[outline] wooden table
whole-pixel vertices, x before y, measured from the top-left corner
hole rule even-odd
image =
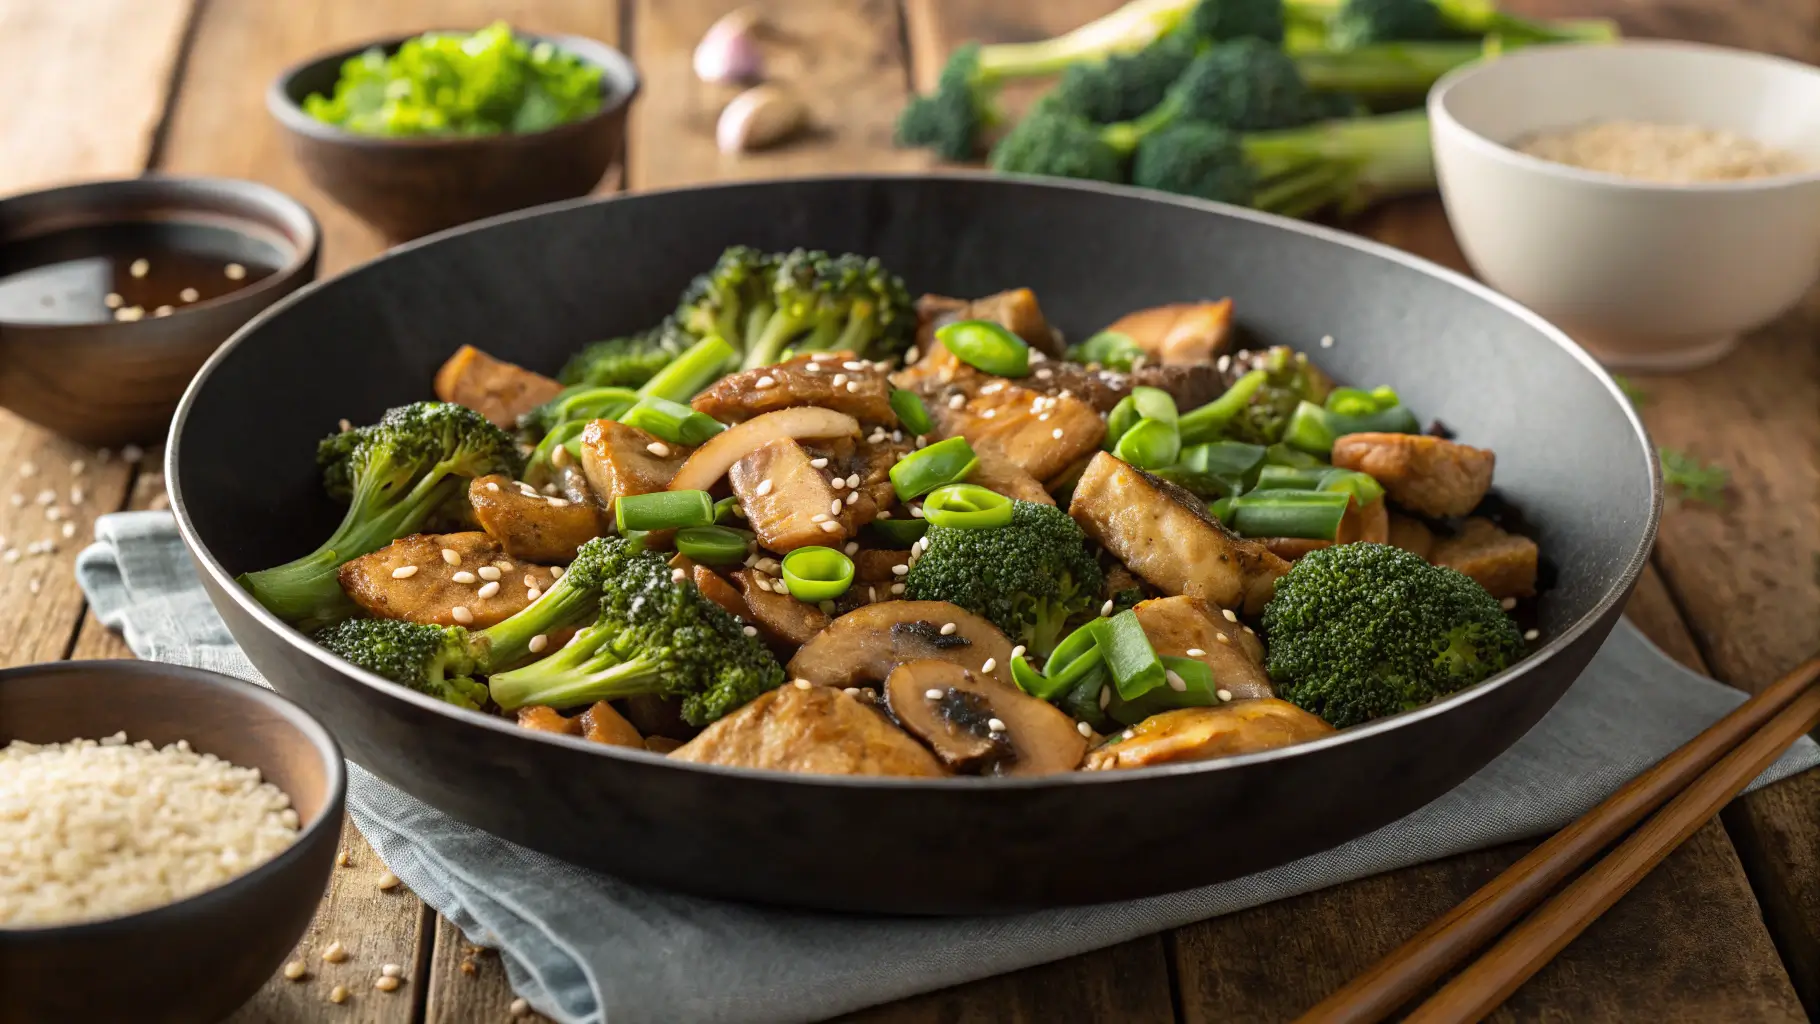
[[[722,158],[711,141],[719,96],[693,79],[688,55],[703,29],[738,0],[16,0],[0,3],[0,194],[73,180],[161,171],[236,176],[267,182],[305,200],[324,222],[326,275],[377,254],[378,238],[306,184],[263,111],[263,88],[284,65],[326,49],[389,33],[507,18],[524,29],[579,33],[614,42],[633,53],[646,83],[633,115],[625,184],[635,188],[835,170],[912,170],[928,166],[922,155],[890,148],[891,122],[912,82],[926,88],[956,41],[1041,38],[1116,6],[1107,0],[764,0],[781,35],[770,68],[809,96],[820,131],[801,145],[760,157]],[[1646,380],[1644,415],[1658,440],[1729,466],[1734,482],[1726,508],[1672,507],[1629,615],[1678,660],[1745,690],[1760,686],[1811,652],[1820,633],[1820,302],[1812,299],[1713,369]],[[1514,997],[1497,1019],[1597,1021],[1796,1021],[1820,1017],[1820,773],[1812,772],[1735,802]],[[1523,854],[1520,843],[1394,872],[1050,964],[865,1011],[850,1019],[869,1022],[1276,1021],[1292,1017]],[[380,890],[383,866],[351,826],[345,832],[348,856],[299,951],[312,973],[301,983],[274,978],[236,1021],[468,1022],[505,1019],[513,999],[496,956],[480,951],[404,889]],[[86,613],[69,564],[94,514],[163,501],[157,461],[99,457],[0,412],[0,472],[17,480],[26,504],[0,503],[0,533],[11,547],[54,537],[58,551],[0,567],[0,663],[127,656],[124,644]],[[1632,35],[1692,38],[1820,59],[1820,4],[1781,0],[1742,4],[1680,0],[1534,0],[1514,5],[1530,14],[1613,14]],[[1445,263],[1463,266],[1435,202],[1426,199],[1377,212],[1360,229]],[[63,539],[29,498],[44,486],[63,492],[82,486],[75,539]],[[390,994],[372,988],[383,963],[402,964],[406,985]],[[331,940],[352,952],[345,964],[320,961]],[[344,1005],[324,1001],[337,982],[353,992]]]

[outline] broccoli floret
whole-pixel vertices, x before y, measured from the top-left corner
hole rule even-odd
[[[925,536],[925,548],[904,578],[906,599],[948,601],[985,617],[1034,654],[1045,658],[1059,641],[1067,621],[1095,603],[1102,585],[1102,574],[1079,527],[1064,510],[1051,506],[1015,500],[1011,522],[1001,527],[977,529],[930,526]]]
[[[419,530],[445,505],[460,495],[470,478],[495,473],[517,476],[524,461],[512,438],[472,409],[450,403],[420,402],[389,410],[378,423],[330,436],[319,443],[318,458],[329,495],[349,502],[345,515],[330,537],[311,553],[284,565],[242,575],[238,581],[271,611],[292,623],[318,621],[339,616],[347,605],[335,572],[342,564]]]
[[[1284,0],[1200,0],[1189,18],[1189,28],[1196,35],[1204,39],[1220,41],[1248,38],[1257,39],[1274,44],[1282,44],[1285,36],[1286,8]]]
[[[783,670],[758,639],[745,633],[735,618],[705,596],[689,581],[675,582],[665,558],[621,537],[604,540],[599,617],[558,652],[524,667],[495,675],[489,680],[492,699],[505,711],[534,703],[562,708],[642,694],[656,694],[680,698],[682,718],[694,725],[707,725],[783,682]]]
[[[1419,706],[1477,683],[1513,664],[1525,651],[1522,635],[1497,601],[1475,581],[1454,569],[1433,566],[1406,550],[1383,544],[1358,543],[1328,547],[1304,555],[1276,584],[1275,594],[1262,616],[1268,648],[1267,667],[1279,695],[1338,727],[1354,725]]]
[[[333,653],[382,676],[458,706],[476,708],[488,699],[487,687],[471,678],[515,665],[530,655],[533,638],[584,622],[596,613],[604,580],[621,566],[627,545],[624,541],[597,538],[581,546],[565,573],[527,607],[491,627],[479,630],[387,619],[357,619],[340,622],[315,633],[315,640]]]
[[[896,139],[900,145],[933,149],[943,159],[970,160],[981,147],[984,135],[1004,119],[996,101],[999,88],[1009,79],[1055,74],[1075,64],[1138,51],[1181,24],[1193,8],[1193,0],[1134,0],[1114,12],[1062,35],[1038,42],[989,45],[967,43],[956,50],[946,63],[933,93],[914,97],[897,120]]]
[[[1264,374],[1246,403],[1224,426],[1224,436],[1230,440],[1261,445],[1271,445],[1281,440],[1290,419],[1303,400],[1321,404],[1331,389],[1331,381],[1302,354],[1286,346],[1276,346],[1266,351],[1255,367]]]
[[[1160,103],[1196,54],[1198,39],[1188,31],[1176,30],[1135,54],[1110,56],[1103,61],[1071,65],[1041,101],[1045,109],[1074,114],[1100,125],[1136,118]]]
[[[627,336],[591,343],[572,356],[557,376],[564,385],[594,387],[613,386],[635,388],[649,380],[697,340],[679,327],[673,320],[667,319],[655,327]]]
[[[1547,21],[1521,18],[1503,12],[1485,0],[1342,0],[1329,25],[1329,42],[1338,50],[1377,42],[1437,40],[1496,35],[1511,43],[1586,41],[1609,41],[1619,35],[1613,22],[1603,19]]]
[[[741,245],[726,250],[711,272],[698,276],[683,296],[675,317],[680,325],[696,336],[724,338],[742,353],[741,364],[748,369],[775,363],[792,345],[815,351],[849,350],[866,359],[886,359],[903,352],[914,338],[915,310],[902,280],[884,268],[876,258],[798,249],[787,253],[765,254]]]

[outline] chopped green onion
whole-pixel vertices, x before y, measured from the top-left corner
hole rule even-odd
[[[638,400],[637,393],[628,388],[610,386],[598,387],[577,386],[565,390],[557,399],[552,416],[553,421],[559,424],[574,421],[584,421],[596,419],[615,419]]]
[[[1068,360],[1081,363],[1096,363],[1107,369],[1123,372],[1129,372],[1135,363],[1147,354],[1129,335],[1109,330],[1103,330],[1068,348],[1065,355]]]
[[[1299,468],[1322,467],[1329,465],[1326,461],[1314,455],[1294,449],[1280,442],[1268,446],[1265,450],[1265,462],[1270,465]]]
[[[998,323],[987,320],[964,320],[945,325],[935,330],[936,338],[960,360],[987,373],[1008,377],[1022,377],[1028,375],[1029,347],[1026,342]]]
[[[1124,462],[1142,469],[1158,469],[1175,464],[1180,453],[1181,439],[1174,425],[1153,419],[1143,419],[1122,435],[1113,453]]]
[[[701,444],[726,429],[724,424],[686,405],[653,395],[645,395],[620,416],[620,422],[642,430],[667,442],[693,447]]]
[[[748,542],[745,536],[737,531],[724,527],[711,525],[686,527],[678,530],[675,536],[675,544],[677,551],[699,562],[712,565],[730,564],[742,561],[748,553]]]
[[[1011,522],[1014,510],[1013,500],[984,487],[963,483],[943,486],[930,493],[925,499],[923,506],[926,521],[938,527],[966,529],[989,529],[1005,526]]]
[[[578,445],[579,436],[590,421],[584,420],[573,420],[559,423],[549,431],[536,447],[527,461],[526,479],[538,478],[548,475],[541,468],[548,466],[556,448],[560,446],[568,447],[572,441]],[[579,453],[572,448],[570,454],[579,459]]]
[[[1072,674],[1058,703],[1061,709],[1076,719],[1087,722],[1092,728],[1101,733],[1111,732],[1116,726],[1100,706],[1100,695],[1105,688],[1113,685],[1113,680],[1100,649],[1095,647],[1089,655],[1077,662],[1081,667],[1078,676]]]
[[[1369,475],[1361,472],[1322,465],[1315,467],[1295,468],[1283,466],[1265,466],[1259,474],[1257,485],[1258,490],[1303,490],[1340,492],[1354,496],[1360,505],[1367,505],[1383,496],[1383,487]]]
[[[1046,676],[1039,672],[1020,654],[1011,659],[1011,673],[1014,683],[1027,694],[1045,700],[1052,699],[1059,691]]]
[[[1178,420],[1177,408],[1172,396],[1168,392],[1158,388],[1143,386],[1135,386],[1127,397],[1133,401],[1136,409],[1142,418],[1168,423],[1172,426],[1176,425]]]
[[[930,445],[908,455],[891,467],[889,475],[899,500],[908,501],[947,484],[962,482],[978,465],[978,459],[964,437],[956,436]]]
[[[1229,525],[1241,536],[1256,538],[1297,538],[1329,541],[1334,540],[1352,496],[1342,491],[1278,490],[1256,490],[1231,500]]]
[[[853,561],[837,549],[819,546],[808,546],[795,549],[782,559],[781,573],[789,588],[790,594],[802,601],[812,603],[836,598],[844,594],[852,584],[855,570]]]
[[[1247,406],[1256,392],[1265,384],[1269,376],[1267,370],[1257,369],[1248,372],[1236,380],[1220,397],[1209,403],[1180,416],[1178,426],[1184,444],[1193,445],[1217,440],[1229,422]]]
[[[1115,451],[1117,445],[1125,433],[1143,419],[1142,415],[1138,412],[1135,400],[1129,394],[1119,401],[1107,415],[1106,430],[1103,447],[1108,452]]]
[[[621,533],[713,525],[714,503],[705,490],[680,490],[621,496],[615,500],[615,518]]]
[[[717,524],[723,523],[734,517],[734,508],[739,505],[740,499],[736,496],[730,496],[715,502],[713,509],[713,521]]]
[[[924,435],[929,433],[935,428],[933,422],[921,397],[914,392],[904,389],[893,389],[889,397],[889,403],[902,425],[913,435]]]
[[[1100,646],[1120,697],[1126,700],[1132,700],[1165,683],[1165,671],[1134,612],[1128,609],[1108,619],[1100,634]]]
[[[1216,706],[1221,703],[1212,670],[1199,659],[1166,655],[1159,658],[1164,670],[1164,685],[1153,688],[1134,700],[1126,700],[1116,692],[1105,711],[1114,721],[1127,726],[1134,725],[1155,714],[1180,708]]]
[[[1098,643],[1098,631],[1102,625],[1102,620],[1094,619],[1080,626],[1059,642],[1049,656],[1043,670],[1052,676],[1065,672],[1074,661],[1090,652]]]
[[[1236,496],[1227,496],[1209,503],[1208,508],[1209,513],[1222,522],[1225,526],[1231,527],[1233,520],[1233,506]]]
[[[1196,445],[1183,449],[1176,463],[1159,471],[1159,475],[1201,496],[1227,497],[1240,493],[1255,484],[1255,475],[1267,454],[1263,446],[1231,441],[1216,441]]]
[[[1355,416],[1334,412],[1308,401],[1303,401],[1298,405],[1285,430],[1283,441],[1294,448],[1321,455],[1329,454],[1337,438],[1350,434],[1367,432],[1420,433],[1420,424],[1412,412],[1402,405],[1395,405],[1370,414]]]
[[[1368,474],[1357,471],[1336,468],[1326,471],[1317,490],[1338,492],[1350,494],[1360,506],[1368,505],[1383,497],[1384,489],[1376,479]]]
[[[895,549],[907,549],[926,534],[929,523],[924,519],[905,517],[907,518],[875,519],[866,528],[883,541],[887,547]]]
[[[738,353],[731,344],[718,335],[710,334],[684,351],[637,390],[640,396],[655,396],[677,402],[686,402],[718,379],[737,358]]]

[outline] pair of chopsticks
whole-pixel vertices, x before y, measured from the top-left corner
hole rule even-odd
[[[1489,1014],[1768,767],[1801,736],[1820,725],[1820,655],[1794,669],[1539,846],[1472,896],[1299,1018],[1297,1024],[1374,1024],[1385,1019],[1504,932],[1503,937],[1479,959],[1468,965],[1405,1018],[1407,1024],[1435,1024],[1476,1021]],[[1547,895],[1628,831],[1629,836],[1550,900]],[[1517,919],[1540,903],[1540,908],[1519,923]]]

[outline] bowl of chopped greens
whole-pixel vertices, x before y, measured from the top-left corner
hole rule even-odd
[[[525,34],[498,22],[474,32],[438,31],[380,40],[313,58],[287,70],[268,89],[267,108],[285,129],[292,149],[313,183],[395,243],[484,217],[588,194],[624,153],[627,110],[640,85],[630,58],[607,44],[577,36]]]

